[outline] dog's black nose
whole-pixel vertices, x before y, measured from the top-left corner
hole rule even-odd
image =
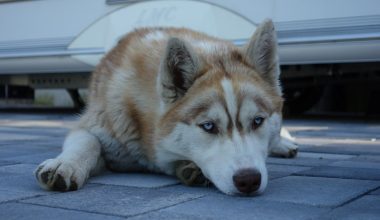
[[[253,192],[257,191],[259,189],[261,182],[261,173],[254,169],[242,169],[237,171],[235,175],[233,177],[233,181],[235,186],[239,191],[239,192],[247,194]]]

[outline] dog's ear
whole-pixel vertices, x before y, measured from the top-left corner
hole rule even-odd
[[[277,40],[273,22],[271,20],[267,19],[257,28],[254,34],[245,48],[245,52],[246,60],[251,63],[257,72],[266,80],[274,86],[278,86],[278,81],[280,72],[278,59],[277,52]]]
[[[161,97],[165,103],[174,103],[178,99],[182,97],[193,83],[195,76],[199,70],[199,59],[191,47],[185,42],[177,38],[170,38],[168,41],[165,56],[161,62],[160,73],[159,72],[160,81],[159,81],[161,89]]]

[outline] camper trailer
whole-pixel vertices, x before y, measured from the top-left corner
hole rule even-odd
[[[380,3],[376,0],[323,0],[315,1],[293,0],[284,1],[278,0],[158,0],[152,1],[120,0],[65,0],[17,1],[7,0],[0,3],[0,99],[33,98],[35,89],[58,88],[67,90],[78,107],[82,103],[77,89],[86,88],[90,74],[101,58],[125,34],[137,27],[162,26],[187,27],[229,40],[240,46],[244,44],[253,33],[258,23],[268,17],[274,20],[278,36],[280,61],[282,70],[282,79],[289,111],[301,112],[309,109],[330,91],[335,94],[348,93],[352,87],[356,89],[365,88],[366,92],[360,93],[369,99],[375,94],[379,93],[375,84],[379,82],[380,74]],[[359,102],[364,100],[359,97]]]

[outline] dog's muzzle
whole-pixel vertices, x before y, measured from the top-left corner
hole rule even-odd
[[[245,194],[249,194],[255,192],[260,188],[261,180],[261,176],[260,172],[254,169],[248,168],[250,169],[241,169],[237,171],[233,177],[233,181],[235,186],[239,192]]]

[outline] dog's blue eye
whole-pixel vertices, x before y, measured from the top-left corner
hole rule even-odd
[[[214,127],[215,126],[213,122],[206,122],[201,125],[204,130],[207,131],[211,131]]]
[[[264,121],[264,118],[260,116],[256,116],[253,121],[253,129],[256,129],[261,126]]]
[[[217,134],[218,132],[218,130],[215,124],[216,123],[210,122],[205,122],[199,125],[204,131],[205,131],[212,134]]]

